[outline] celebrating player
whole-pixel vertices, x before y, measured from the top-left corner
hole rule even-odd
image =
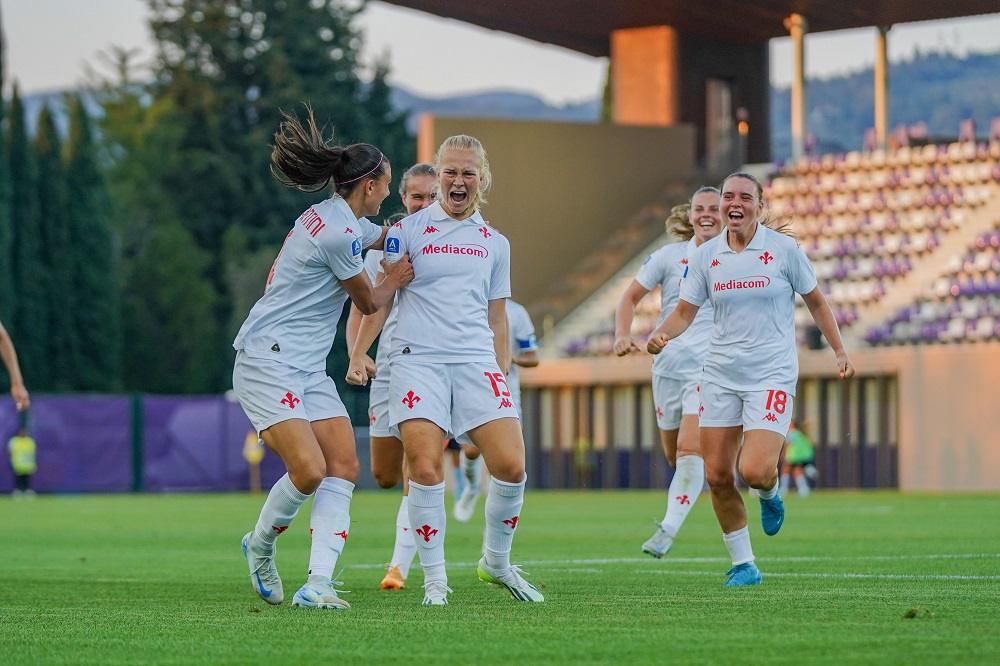
[[[478,564],[479,578],[504,587],[518,600],[543,602],[543,595],[519,575],[519,568],[510,564],[511,543],[520,518],[525,484],[525,450],[516,408],[502,370],[509,362],[505,307],[510,291],[509,243],[505,237],[484,222],[478,210],[492,182],[485,150],[477,139],[462,135],[447,138],[436,154],[435,166],[439,179],[438,202],[394,226],[386,237],[386,260],[393,261],[409,252],[417,277],[397,295],[398,318],[390,353],[391,376],[389,402],[390,425],[401,433],[410,478],[409,515],[425,577],[424,605],[447,605],[448,582],[444,554],[446,519],[441,445],[448,433],[468,433],[481,452],[492,475],[486,499],[487,552]]]
[[[760,584],[762,576],[754,561],[743,500],[734,482],[737,457],[741,476],[759,494],[762,528],[768,536],[776,534],[783,524],[784,508],[779,492],[777,463],[790,424],[798,370],[794,322],[794,293],[801,294],[814,320],[833,348],[840,377],[851,378],[855,371],[846,352],[834,316],[817,283],[811,263],[794,240],[758,222],[763,209],[762,186],[752,175],[741,172],[730,175],[723,183],[720,208],[727,231],[700,246],[690,259],[688,276],[683,281],[676,309],[652,332],[646,347],[655,355],[687,329],[706,300],[715,307],[714,326],[701,383],[701,447],[713,504],[733,566],[728,572],[727,587]]]
[[[675,470],[668,492],[667,509],[662,522],[657,522],[657,531],[642,546],[643,552],[659,559],[670,550],[678,531],[701,493],[705,475],[699,440],[699,384],[712,330],[714,311],[710,303],[702,307],[688,329],[653,360],[652,383],[657,422],[667,461]],[[636,304],[653,288],[660,286],[660,311],[657,325],[661,324],[677,305],[681,282],[695,249],[720,234],[721,226],[719,190],[713,187],[703,187],[696,191],[687,205],[675,207],[666,222],[667,230],[681,241],[666,245],[650,255],[620,300],[616,312],[614,352],[620,357],[641,349],[630,333]]]
[[[270,490],[254,529],[242,539],[254,590],[267,603],[280,604],[284,593],[274,562],[276,538],[285,531],[306,499],[315,492],[310,522],[312,538],[308,582],[293,596],[293,605],[314,608],[350,608],[334,589],[333,571],[350,531],[349,509],[359,465],[349,416],[325,367],[345,300],[349,296],[362,312],[375,312],[413,278],[412,268],[405,256],[385,268],[386,279],[374,289],[362,266],[362,247],[381,247],[386,232],[363,217],[377,214],[390,189],[391,167],[381,151],[369,144],[333,145],[323,138],[310,109],[307,128],[287,114],[273,140],[272,171],[287,186],[315,192],[332,182],[332,197],[307,209],[294,224],[271,270],[263,296],[253,307],[233,343],[237,353],[233,377],[235,393],[262,440],[281,457],[288,471]]]
[[[387,572],[381,583],[381,589],[402,589],[416,553],[416,545],[409,523],[407,504],[409,484],[405,471],[402,443],[389,429],[388,396],[390,371],[388,360],[391,341],[397,318],[397,311],[391,303],[378,312],[362,318],[361,312],[352,306],[347,328],[347,344],[351,354],[351,361],[346,380],[354,385],[364,385],[371,375],[369,399],[369,428],[372,472],[377,483],[384,488],[391,488],[403,481],[403,495],[395,522],[395,544]],[[408,169],[402,176],[399,192],[408,216],[432,204],[437,183],[433,165],[417,164]],[[370,249],[363,264],[376,285],[383,276],[380,267],[383,252]],[[381,331],[381,338],[375,362],[371,362],[366,353]]]

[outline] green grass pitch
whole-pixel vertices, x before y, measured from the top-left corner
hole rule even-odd
[[[298,610],[287,603],[304,580],[308,557],[308,503],[279,543],[278,563],[288,601],[278,608],[265,605],[252,592],[239,540],[255,521],[264,496],[230,495],[45,496],[18,503],[2,497],[4,570],[0,593],[0,664],[541,664],[954,664],[999,663],[996,629],[1000,624],[1000,495],[820,492],[807,499],[788,497],[786,524],[776,538],[762,535],[756,499],[747,497],[754,551],[765,579],[760,587],[731,589],[722,586],[729,563],[707,494],[696,504],[670,555],[659,561],[639,553],[666,505],[663,492],[529,492],[514,546],[514,558],[547,597],[544,604],[517,603],[504,591],[478,581],[475,571],[483,530],[482,499],[472,523],[448,523],[447,552],[452,593],[448,607],[422,607],[421,571],[415,566],[404,591],[381,592],[382,565],[391,554],[398,491],[356,493],[352,506],[352,531],[341,563],[351,611]]]

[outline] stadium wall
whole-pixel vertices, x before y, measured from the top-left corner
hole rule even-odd
[[[855,350],[851,357],[860,375],[849,383],[838,380],[830,350],[800,353],[800,382],[795,407],[796,418],[809,422],[817,447],[822,487],[894,487],[910,491],[1000,491],[1000,447],[994,446],[1000,427],[1000,411],[994,406],[1000,391],[1000,343],[918,346]],[[649,386],[651,357],[544,360],[537,368],[521,370],[527,448],[541,487],[568,485],[576,487],[616,487],[665,486],[670,476],[662,461]]]
[[[482,142],[488,154],[494,183],[483,211],[484,218],[499,228],[510,241],[512,254],[512,289],[515,300],[527,304],[543,295],[550,284],[574,268],[582,257],[601,245],[612,230],[624,225],[639,210],[663,191],[665,183],[689,175],[695,163],[696,130],[693,125],[679,124],[669,127],[644,127],[597,124],[537,122],[438,117],[426,115],[421,118],[418,140],[418,160],[431,163],[437,146],[449,135],[472,134]]]

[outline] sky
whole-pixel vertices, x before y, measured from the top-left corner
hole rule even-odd
[[[391,70],[390,82],[423,96],[434,97],[487,90],[514,90],[534,93],[552,104],[564,104],[598,97],[603,87],[607,60],[583,55],[569,50],[374,1],[359,20],[366,37],[362,60],[369,63],[388,53]],[[114,47],[134,49],[148,58],[155,52],[146,24],[147,10],[145,0],[0,0],[6,47],[6,80],[17,80],[23,94],[75,87],[85,80],[85,62],[102,72],[98,55]],[[966,53],[1000,51],[1000,13],[986,16],[894,26],[888,37],[890,61],[912,58],[915,49]],[[870,67],[874,60],[875,28],[809,35],[806,40],[806,76],[828,77]],[[771,81],[777,86],[787,86],[791,78],[791,45],[788,37],[771,42]],[[478,58],[462,57],[463,48],[474,48],[482,55]]]

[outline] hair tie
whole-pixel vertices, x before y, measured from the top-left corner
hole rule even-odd
[[[345,184],[357,181],[365,178],[375,172],[379,168],[383,161],[384,157],[380,151],[380,158],[378,162],[375,167],[368,172],[361,176],[345,181],[341,181],[336,184],[340,185]]]

